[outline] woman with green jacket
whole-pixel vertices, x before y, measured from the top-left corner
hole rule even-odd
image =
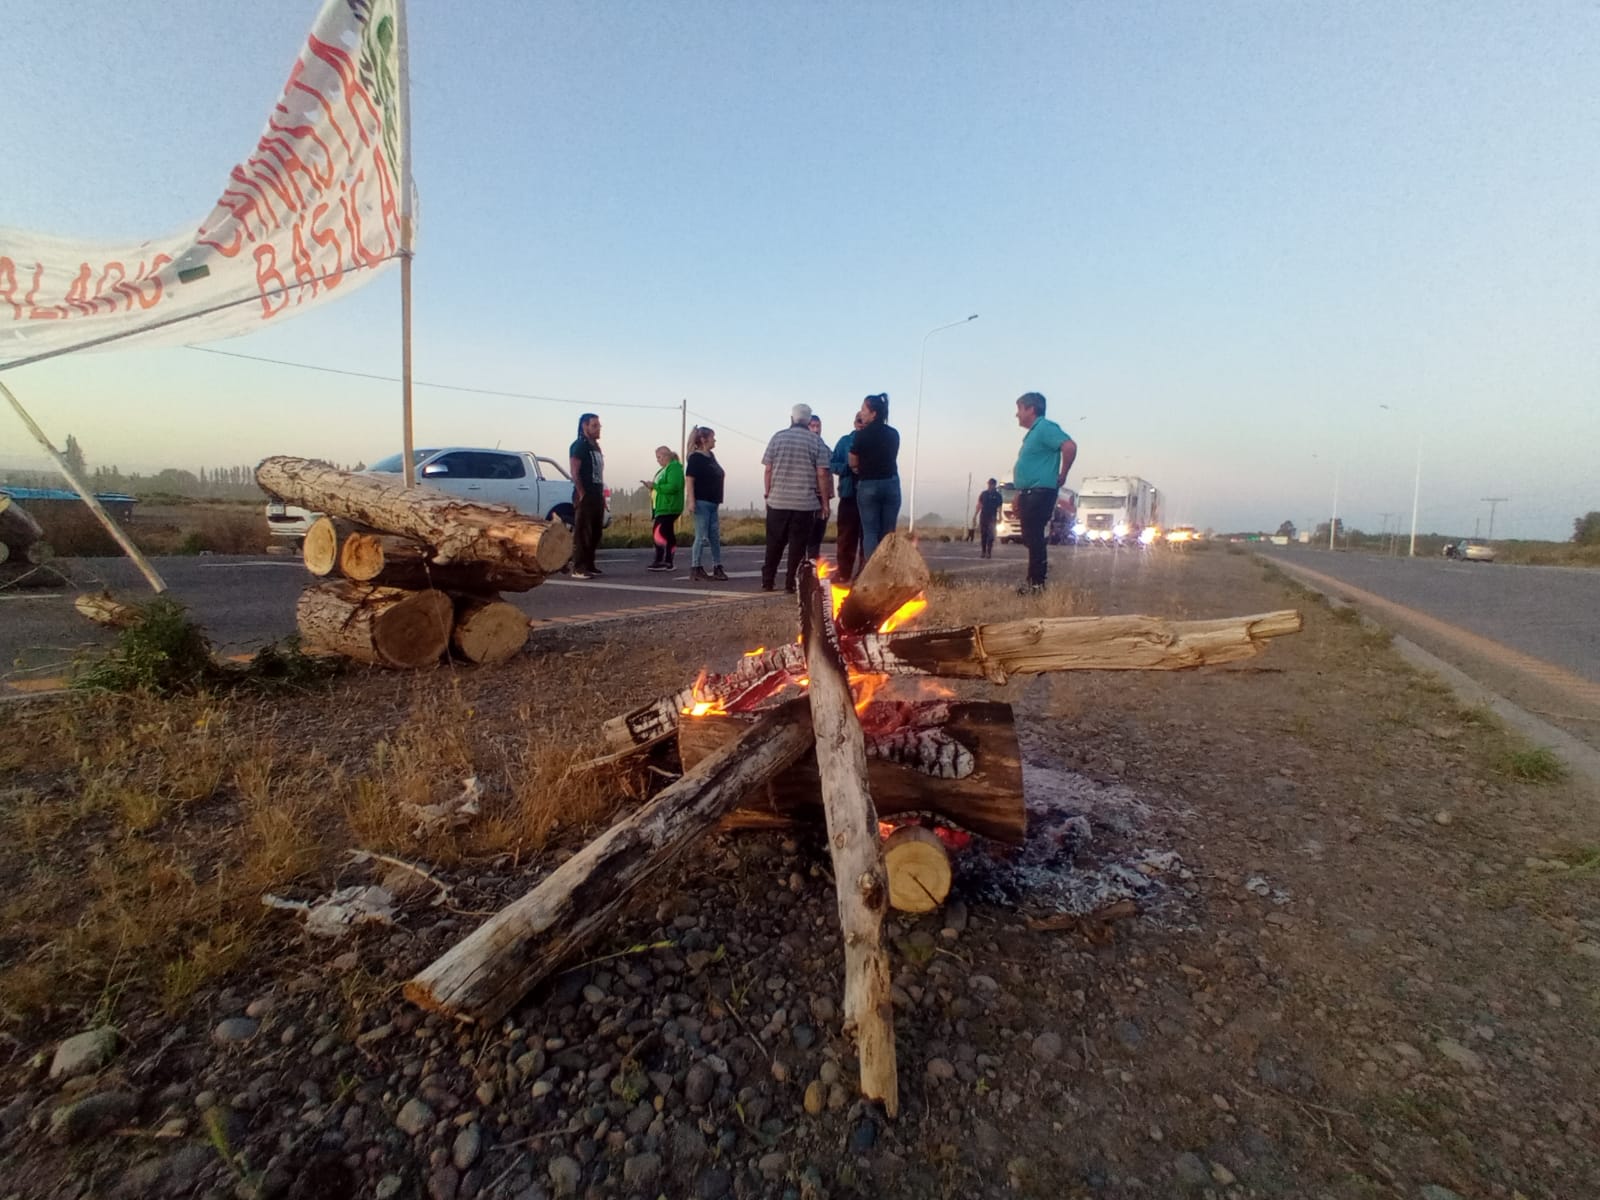
[[[652,535],[655,551],[655,561],[646,569],[654,571],[670,571],[674,569],[674,556],[676,545],[675,522],[684,509],[684,469],[678,454],[666,446],[659,446],[655,452],[659,468],[653,481],[646,482],[652,491],[652,510],[653,518]]]

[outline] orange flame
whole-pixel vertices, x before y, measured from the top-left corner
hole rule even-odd
[[[905,603],[885,620],[880,627],[879,632],[888,633],[908,623],[919,615],[929,606],[925,598],[919,596]]]

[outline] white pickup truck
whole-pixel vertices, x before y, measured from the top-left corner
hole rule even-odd
[[[524,451],[455,447],[414,450],[413,455],[417,483],[484,504],[505,504],[529,516],[550,521],[559,520],[570,526],[573,518],[573,485],[564,467],[557,460]],[[272,499],[266,509],[269,531],[274,537],[291,539],[297,544],[320,514]],[[368,467],[366,473],[396,476],[403,474],[403,456],[396,453]],[[611,517],[608,502],[603,523],[609,525]]]

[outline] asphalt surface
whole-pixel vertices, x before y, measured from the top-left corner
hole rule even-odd
[[[762,546],[725,546],[726,583],[690,582],[686,548],[678,554],[679,569],[671,573],[645,570],[653,555],[649,549],[602,550],[596,559],[604,575],[583,582],[557,576],[530,592],[507,596],[537,624],[623,619],[677,607],[704,604],[712,597],[723,603],[758,599]],[[310,579],[298,556],[215,556],[155,558],[154,563],[173,597],[186,604],[220,653],[245,653],[295,632],[295,601]],[[104,589],[130,601],[149,598],[149,587],[127,559],[62,560],[57,564],[72,582],[66,587],[0,589],[0,684],[19,686],[58,680],[70,667],[75,656],[112,643],[115,635],[90,624],[72,608],[77,594]],[[980,560],[977,547],[967,543],[923,543],[923,554],[934,571],[979,571],[1023,575],[1026,552],[1019,546],[998,546],[994,561]]]
[[[1600,570],[1454,561],[1442,558],[1410,558],[1260,546],[1265,555],[1327,575],[1560,668],[1593,683],[1600,681]]]

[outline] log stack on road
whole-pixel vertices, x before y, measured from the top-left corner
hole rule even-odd
[[[279,456],[266,459],[255,469],[258,484],[268,495],[321,514],[304,539],[303,560],[316,581],[303,593],[297,606],[297,623],[305,646],[385,667],[412,668],[434,664],[448,651],[476,664],[503,662],[522,650],[528,635],[527,619],[499,593],[528,591],[564,567],[570,557],[571,535],[564,525],[530,518],[505,505],[471,503],[428,487],[410,487],[378,476],[350,473],[312,460]]]

